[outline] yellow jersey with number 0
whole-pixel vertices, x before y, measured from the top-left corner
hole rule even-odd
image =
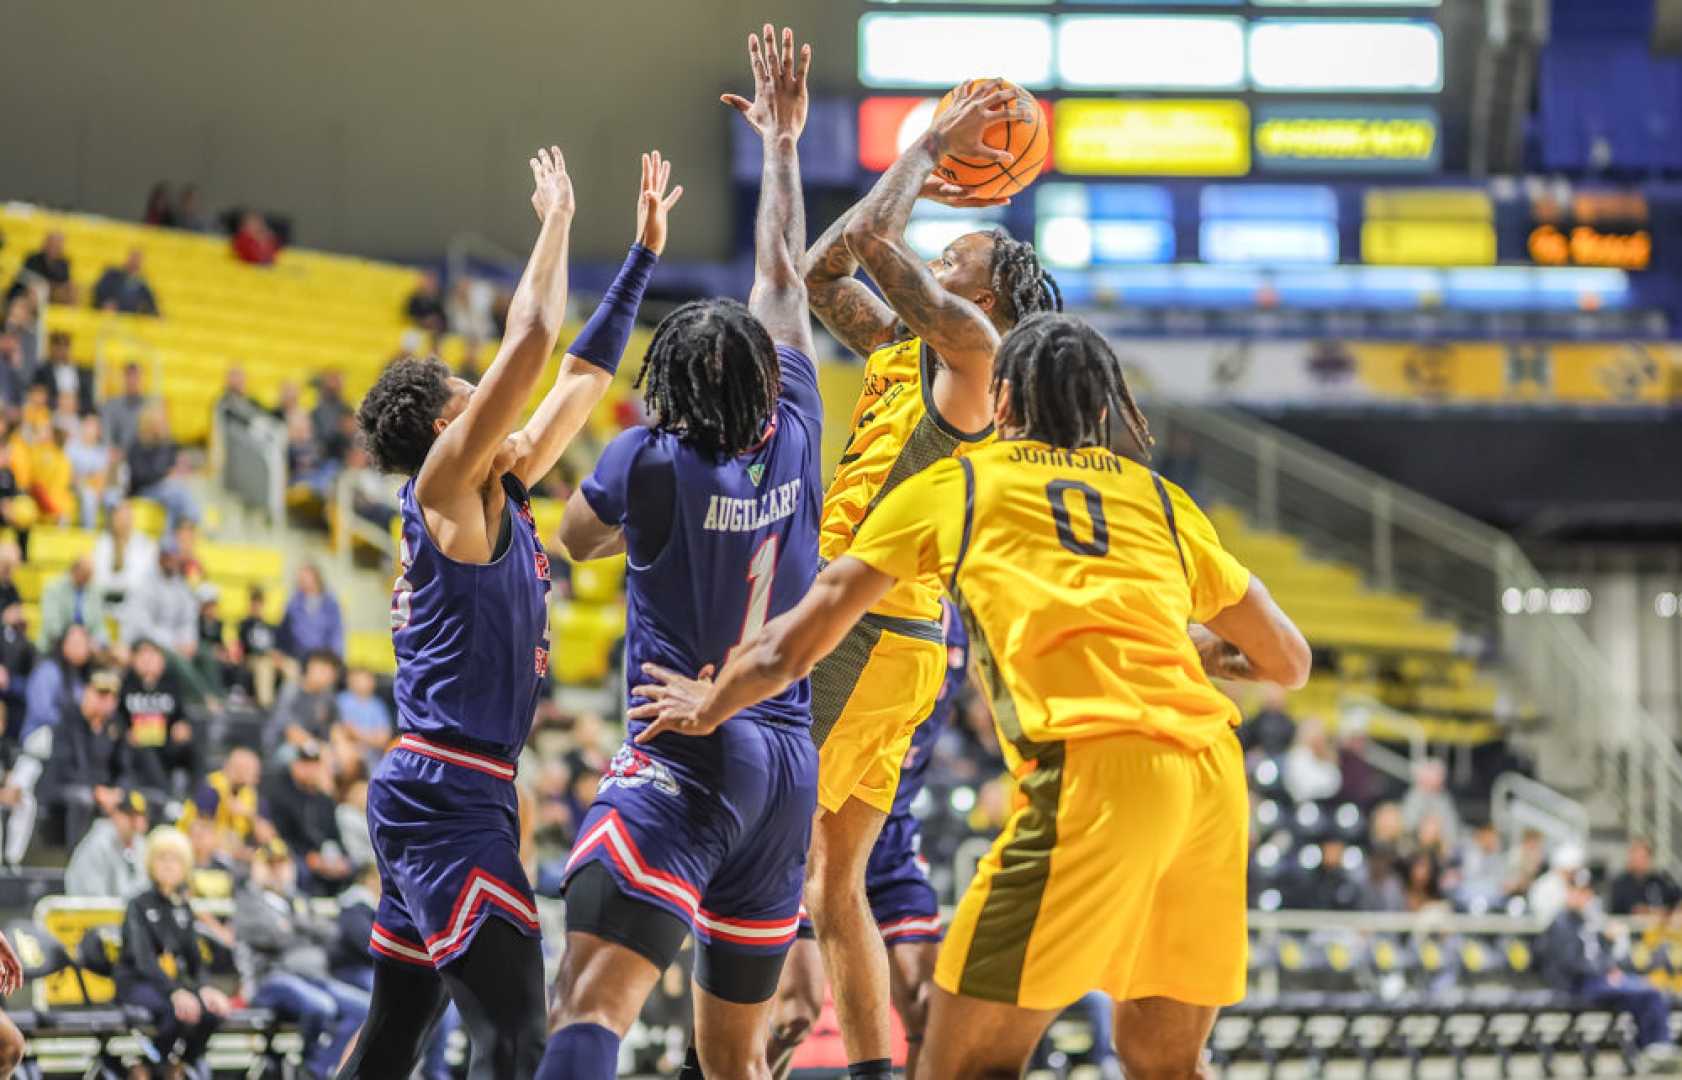
[[[846,553],[860,525],[874,513],[881,501],[901,484],[935,463],[989,439],[992,428],[970,435],[957,430],[940,416],[932,397],[936,359],[918,337],[876,349],[866,362],[863,386],[852,416],[851,432],[825,498],[820,533],[820,557],[829,562]],[[942,584],[936,576],[927,575],[903,581],[873,610],[880,615],[939,621]]]
[[[1244,596],[1251,574],[1222,548],[1210,522],[1184,492],[1144,467],[1104,449],[1060,450],[1033,440],[994,441],[956,460],[942,461],[894,490],[860,528],[847,553],[897,580],[948,582],[970,629],[973,651],[1004,742],[1014,747],[1012,766],[1037,756],[1045,743],[1092,736],[1139,732],[1200,751],[1240,721],[1237,707],[1207,678],[1186,628],[1189,620],[1206,621]]]

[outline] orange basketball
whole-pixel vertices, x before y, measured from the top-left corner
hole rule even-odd
[[[936,174],[966,189],[975,197],[992,198],[1013,196],[1032,183],[1043,167],[1049,147],[1049,134],[1040,106],[1028,91],[1000,78],[984,81],[1014,90],[1028,108],[1031,119],[1026,121],[1004,121],[995,125],[984,134],[983,140],[987,146],[1010,151],[1016,157],[1012,163],[974,162],[952,155],[945,155],[936,166]],[[936,117],[943,113],[978,80],[970,80],[956,87],[942,98],[936,109]]]

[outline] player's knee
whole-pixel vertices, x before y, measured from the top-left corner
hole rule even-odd
[[[1197,1045],[1187,1046],[1181,1040],[1160,1037],[1147,1033],[1136,1032],[1124,1041],[1118,1037],[1116,1049],[1129,1080],[1195,1080],[1199,1075],[1201,1046]]]

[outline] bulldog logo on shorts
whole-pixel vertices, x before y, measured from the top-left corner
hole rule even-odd
[[[651,785],[658,791],[674,796],[679,793],[679,786],[668,768],[644,752],[628,744],[620,748],[611,761],[607,773],[600,782],[601,789],[616,785],[630,789]]]

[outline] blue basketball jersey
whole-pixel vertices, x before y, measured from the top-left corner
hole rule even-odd
[[[948,671],[936,702],[928,718],[916,728],[901,769],[899,784],[889,817],[910,816],[912,803],[923,787],[935,743],[954,712],[957,698],[967,676],[969,657],[969,639],[964,623],[949,599],[943,598],[942,603],[945,637],[948,653]]]
[[[794,349],[778,346],[783,386],[767,435],[756,448],[724,461],[691,447],[674,434],[647,428],[627,430],[613,440],[580,490],[600,519],[625,529],[628,555],[625,663],[628,689],[643,682],[642,664],[653,663],[690,675],[711,664],[721,669],[731,650],[771,619],[789,610],[805,595],[817,572],[817,541],[823,494],[820,470],[822,409],[813,361]],[[779,724],[809,725],[809,686],[805,679],[739,715]]]
[[[394,683],[398,730],[467,744],[508,760],[517,756],[528,735],[549,658],[547,599],[550,587],[550,562],[538,537],[527,494],[516,478],[505,476],[507,545],[490,564],[461,563],[442,554],[431,539],[411,479],[400,490],[402,533],[399,576],[394,586],[391,613],[397,672]]]

